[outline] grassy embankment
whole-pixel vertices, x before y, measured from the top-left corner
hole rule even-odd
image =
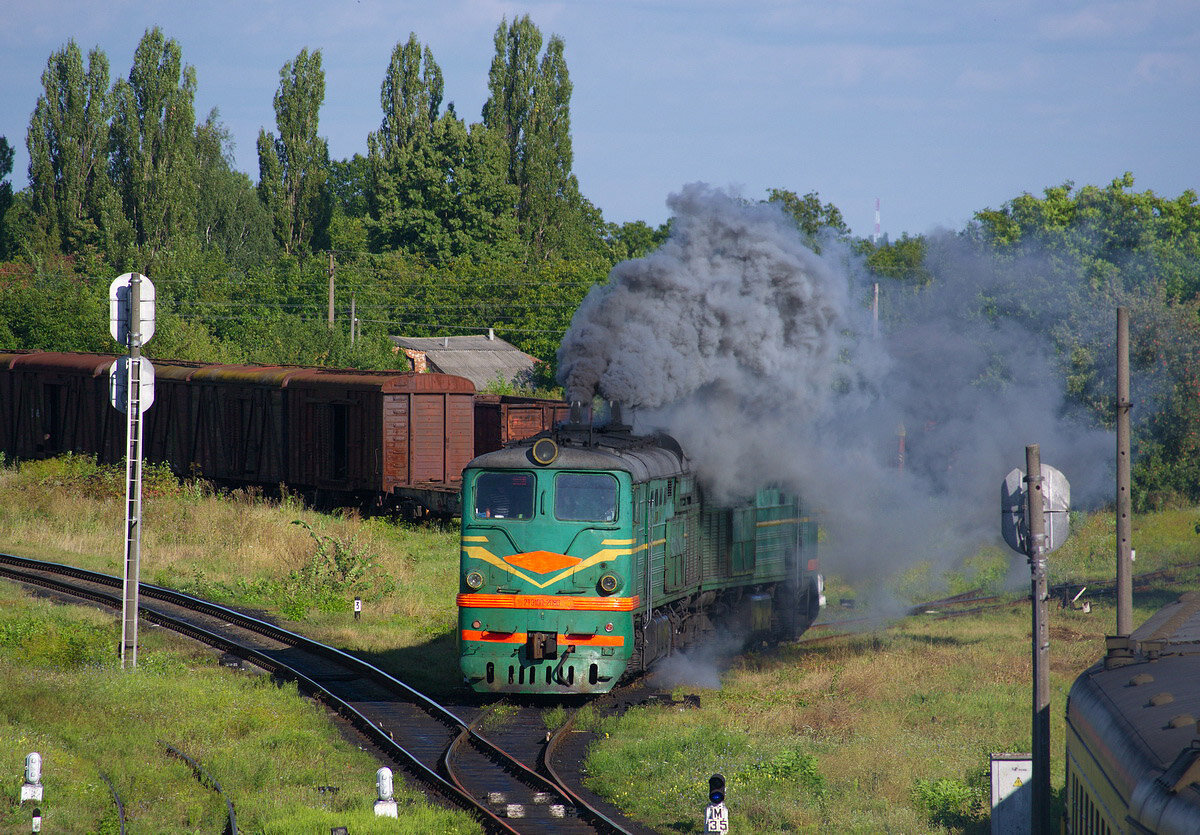
[[[699,695],[699,708],[644,707],[607,722],[588,762],[594,786],[660,831],[699,831],[708,775],[717,770],[727,775],[734,826],[740,831],[930,832],[986,831],[987,753],[1029,750],[1029,612],[1027,603],[961,619],[910,618],[855,636],[744,655],[722,678],[722,689],[678,688]],[[363,653],[414,683],[436,691],[454,687],[453,596],[457,575],[454,532],[316,515],[288,502],[271,504],[248,497],[213,497],[200,487],[155,476],[148,485],[144,527],[144,579],[301,621],[300,630]],[[122,524],[121,473],[103,473],[76,459],[0,470],[0,550],[45,555],[119,574]],[[1099,603],[1091,613],[1051,609],[1052,772],[1057,791],[1062,785],[1063,708],[1071,680],[1098,657],[1114,620],[1110,604]],[[1197,510],[1176,510],[1136,519],[1137,573],[1190,562],[1200,547]],[[1111,515],[1077,519],[1072,539],[1051,558],[1051,580],[1092,579],[1110,574],[1114,539]],[[239,730],[210,730],[211,716],[232,713],[204,706],[191,718],[171,711],[148,739],[162,738],[205,755],[206,739],[238,738]],[[10,715],[33,696],[6,701],[0,719],[19,729],[1,736],[41,734],[67,752],[71,741],[96,735],[82,715],[72,726],[53,731]],[[949,591],[1001,583],[1014,557],[998,550],[982,552],[950,584]],[[893,592],[920,601],[943,593],[919,567],[895,582]],[[1134,604],[1137,623],[1197,580],[1137,595]],[[195,650],[174,656],[196,681],[222,680],[209,656]],[[152,678],[114,675],[110,666],[49,674],[99,677],[110,689]],[[0,768],[0,777],[17,773],[27,745],[0,743],[0,752],[18,766]],[[96,613],[94,626],[113,648],[120,625]],[[366,600],[362,621],[354,622],[349,603],[356,593]],[[264,766],[265,779],[286,779],[286,766]],[[319,809],[321,804],[297,789],[296,806]],[[57,690],[95,689],[87,678]],[[300,780],[304,786],[326,783],[315,773]],[[257,687],[293,704],[290,693]],[[250,776],[217,777],[231,787]],[[126,767],[126,759],[116,758],[109,776]],[[831,600],[851,594],[834,584]],[[76,713],[72,702],[63,702],[61,713]],[[270,748],[260,740],[247,748]]]
[[[114,658],[121,627],[112,613],[29,598],[14,585],[0,582],[0,797],[0,831],[29,831],[31,806],[16,807],[26,753],[37,750],[43,756],[45,831],[116,833],[117,815],[105,775],[120,794],[133,832],[213,832],[223,830],[226,810],[222,797],[199,783],[186,763],[167,754],[165,741],[201,763],[232,799],[242,831],[270,833],[325,832],[341,824],[353,832],[479,832],[470,817],[429,807],[418,793],[398,787],[402,823],[374,818],[375,759],[344,740],[321,709],[299,696],[294,686],[275,686],[268,677],[221,670],[213,653],[143,623],[137,672],[123,674]],[[425,657],[448,633],[452,603],[430,606],[456,575],[454,537],[444,532],[416,532],[316,515],[293,506],[211,496],[198,486],[182,487],[159,472],[148,476],[143,539],[143,579],[294,617],[308,616],[302,628],[347,646]],[[123,541],[123,471],[98,470],[89,460],[75,458],[0,469],[0,550],[64,561],[120,575]],[[355,624],[349,612],[356,592],[368,600],[363,620]]]

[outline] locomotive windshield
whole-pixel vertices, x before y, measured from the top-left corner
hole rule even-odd
[[[475,483],[475,518],[518,519],[529,519],[533,516],[535,478],[531,473],[493,472],[486,472],[479,475]]]
[[[601,473],[578,473],[562,472],[557,475],[555,482],[554,514],[557,519],[569,521],[610,522],[616,519],[618,488],[617,480],[610,475]]]

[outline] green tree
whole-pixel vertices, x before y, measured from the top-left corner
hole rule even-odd
[[[219,120],[219,113],[214,109],[203,124],[197,126],[195,140],[197,168],[198,200],[196,209],[198,236],[203,247],[218,252],[229,265],[240,268],[265,260],[275,255],[277,251],[268,216],[249,177],[234,168],[233,151],[229,131]]]
[[[925,263],[927,243],[923,235],[911,236],[905,233],[895,241],[884,240],[876,244],[868,240],[862,241],[855,249],[865,255],[868,268],[876,275],[901,280],[924,286],[932,281],[933,277]]]
[[[118,80],[113,89],[114,111],[111,135],[112,146],[111,169],[127,217],[132,224],[137,243],[150,258],[182,241],[194,239],[197,198],[194,101],[196,77],[194,68],[183,63],[179,44],[156,27],[146,31],[138,45],[128,79]]]
[[[381,88],[380,96],[383,113],[383,120],[379,131],[369,136],[368,143],[372,157],[385,158],[398,151],[412,146],[419,136],[428,134],[439,118],[444,86],[442,73],[428,46],[422,46],[414,33],[410,33],[408,41],[395,46]]]
[[[412,33],[406,43],[396,45],[381,88],[382,124],[368,139],[371,180],[369,229],[372,248],[378,251],[399,250],[423,257],[427,262],[440,264],[454,258],[466,257],[474,259],[510,257],[515,250],[515,219],[512,214],[513,190],[508,186],[503,162],[487,130],[482,125],[467,127],[450,106],[438,115],[443,93],[442,74],[428,46],[423,48]]]
[[[997,208],[979,211],[965,233],[1022,272],[1021,300],[1010,303],[1005,315],[1026,317],[1064,302],[1068,312],[1051,325],[1067,371],[1067,391],[1073,401],[1089,409],[1100,421],[1111,422],[1115,381],[1111,364],[1112,309],[1120,304],[1129,308],[1134,382],[1134,444],[1133,497],[1139,511],[1179,499],[1200,501],[1200,348],[1200,206],[1192,189],[1173,199],[1134,190],[1134,177],[1127,172],[1104,187],[1086,186],[1077,189],[1071,181],[1044,190],[1041,198],[1026,192]]]
[[[108,172],[109,123],[110,117],[109,65],[105,54],[97,48],[90,51],[86,68],[78,45],[73,40],[49,57],[41,79],[43,90],[35,106],[26,140],[30,158],[29,171],[33,211],[45,220],[49,233],[62,253],[78,253],[89,247],[109,248],[105,233],[116,234],[123,221]]]
[[[1189,299],[1200,293],[1200,207],[1196,192],[1188,189],[1175,199],[1164,198],[1151,191],[1134,192],[1134,176],[1127,172],[1106,187],[1086,186],[1077,190],[1071,181],[1044,190],[1041,198],[1026,193],[1003,204],[1000,209],[985,209],[975,213],[975,222],[968,232],[1004,255],[1012,255],[1035,245],[1080,263],[1091,287],[1132,290],[1162,281],[1171,299]]]
[[[654,229],[643,221],[639,220],[618,225],[608,223],[606,236],[612,255],[613,263],[624,260],[642,257],[657,248],[665,240],[669,233],[669,221]]]
[[[13,202],[13,191],[11,182],[7,179],[13,168],[14,151],[7,141],[6,136],[0,135],[0,260],[5,260],[11,257],[15,252],[15,244],[6,220],[6,215]]]
[[[259,194],[273,220],[275,235],[286,252],[291,254],[324,248],[328,242],[327,234],[332,208],[328,181],[329,161],[327,141],[318,136],[318,114],[325,95],[325,83],[320,49],[310,53],[306,48],[280,69],[280,85],[273,100],[279,137],[265,130],[260,131],[257,145],[259,161]]]
[[[482,110],[483,123],[500,146],[509,181],[516,189],[516,211],[519,233],[534,258],[541,259],[599,249],[604,231],[599,211],[582,197],[572,171],[573,157],[570,130],[570,101],[572,89],[564,54],[564,41],[553,35],[542,54],[542,34],[527,15],[512,22],[502,21],[494,36],[495,52],[489,73],[489,97]]]
[[[792,218],[815,252],[820,252],[820,238],[824,233],[844,238],[850,234],[850,230],[847,226],[839,209],[832,203],[821,203],[818,193],[810,191],[801,197],[791,190],[769,189],[767,202],[779,204],[785,212]]]
[[[360,154],[355,154],[346,160],[331,160],[328,179],[334,211],[350,218],[364,218],[369,212],[369,194],[371,186],[371,173],[369,159]]]

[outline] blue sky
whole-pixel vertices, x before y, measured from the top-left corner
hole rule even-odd
[[[127,75],[137,40],[153,24],[178,41],[198,75],[197,118],[217,106],[236,143],[237,166],[257,179],[256,138],[260,127],[274,128],[273,97],[280,67],[304,47],[323,50],[327,91],[320,124],[335,159],[366,151],[366,135],[380,123],[379,87],[393,47],[414,31],[444,70],[446,97],[467,121],[477,121],[484,101],[493,34],[500,20],[528,13],[545,34],[562,35],[574,90],[572,108],[575,166],[583,191],[613,221],[666,219],[665,197],[685,183],[701,180],[758,199],[773,187],[817,193],[840,208],[855,234],[872,233],[875,200],[881,199],[883,231],[892,236],[962,226],[975,211],[1066,181],[1104,185],[1127,170],[1136,175],[1136,187],[1172,197],[1200,186],[1200,4],[1192,0],[1132,0],[1116,2],[978,2],[867,0],[572,0],[514,3],[501,0],[239,0],[235,2],[80,2],[8,0],[0,33],[0,131],[18,151],[12,179],[18,189],[26,185],[25,135],[47,57],[73,37],[85,53],[96,45],[107,53],[113,77]]]

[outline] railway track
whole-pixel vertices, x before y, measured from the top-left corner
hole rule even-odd
[[[478,727],[486,723],[487,712],[471,722],[381,670],[346,653],[248,615],[168,589],[143,583],[140,587],[140,617],[186,635],[281,678],[296,681],[300,689],[349,722],[390,766],[408,775],[435,799],[471,811],[488,832],[525,833],[641,833],[645,831],[565,784],[561,776],[539,772],[548,738],[536,705],[519,706],[512,722],[503,722],[503,747]],[[118,609],[122,603],[120,578],[72,567],[0,554],[0,577]]]
[[[963,617],[989,610],[1027,603],[1031,597],[1027,594],[989,594],[979,588],[959,594],[915,605],[894,616],[868,616],[853,618],[840,618],[813,624],[798,643],[817,643],[865,631],[874,627],[887,625],[900,617],[926,615],[941,619]],[[1049,587],[1049,598],[1063,608],[1075,606],[1083,599],[1096,599],[1115,595],[1115,579],[1099,579],[1090,581],[1075,581],[1056,584]],[[1156,583],[1171,583],[1185,574],[1187,570],[1165,568],[1135,576],[1132,581],[1134,590],[1146,590]]]

